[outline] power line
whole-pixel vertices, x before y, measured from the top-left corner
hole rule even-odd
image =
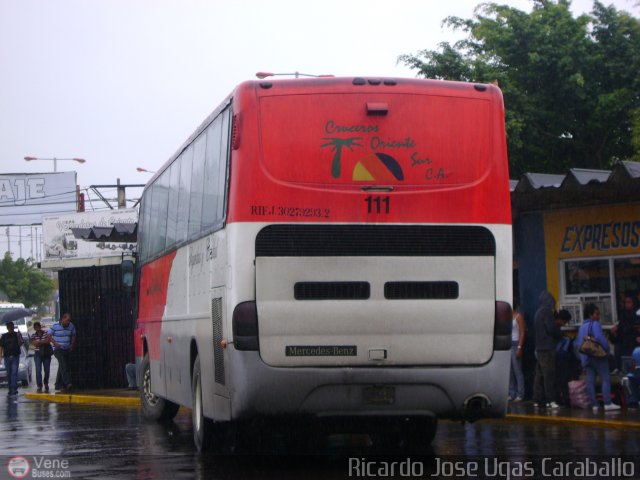
[[[69,196],[73,195],[75,197],[76,193],[75,189],[70,191],[54,193],[49,195],[45,195],[41,197],[35,197],[39,200],[42,199],[60,197],[64,195],[68,195]],[[15,203],[18,202],[27,202],[30,200],[26,198],[17,198],[19,199],[8,200],[10,199],[4,200],[0,200],[0,207],[4,204],[11,204],[11,206],[16,206]],[[22,205],[17,205],[20,206]]]

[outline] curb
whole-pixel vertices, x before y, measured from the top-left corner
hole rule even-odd
[[[640,429],[640,422],[625,420],[611,420],[603,418],[587,418],[546,416],[522,414],[506,414],[506,420],[513,420],[534,422],[559,423],[593,427],[635,429]]]
[[[137,397],[127,397],[107,396],[93,395],[71,394],[56,394],[36,393],[26,392],[23,397],[32,400],[40,400],[58,403],[81,404],[87,404],[111,406],[121,406],[140,407],[140,399]]]
[[[23,397],[32,400],[40,400],[58,403],[81,404],[87,404],[109,406],[132,407],[140,407],[140,399],[137,397],[125,397],[93,395],[71,394],[47,394],[26,392]],[[625,420],[611,420],[603,418],[586,418],[547,416],[536,415],[511,413],[506,415],[506,420],[524,421],[540,423],[541,422],[549,423],[570,424],[582,426],[609,428],[618,428],[640,430],[640,422]]]

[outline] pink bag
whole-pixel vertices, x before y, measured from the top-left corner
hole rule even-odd
[[[590,401],[587,390],[587,385],[586,380],[580,379],[582,380],[575,380],[568,382],[568,387],[571,406],[576,408],[587,409],[591,406]]]

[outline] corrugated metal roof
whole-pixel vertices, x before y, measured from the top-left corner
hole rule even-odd
[[[626,171],[630,176],[632,178],[640,178],[640,162],[624,161],[622,163]]]
[[[612,171],[602,170],[576,169],[571,169],[565,178],[564,182],[574,179],[581,185],[586,185],[593,182],[602,183],[607,181]]]
[[[640,162],[625,161],[617,164],[613,170],[571,169],[564,175],[533,173],[526,173],[518,180],[511,180],[510,185],[512,196],[512,206],[519,211],[538,210],[571,206],[630,202],[640,201]]]
[[[137,238],[137,223],[115,223],[107,227],[101,226],[95,226],[88,228],[71,228],[75,238],[91,241],[117,241],[136,242]]]

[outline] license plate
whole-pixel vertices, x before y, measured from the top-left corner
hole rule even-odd
[[[365,387],[363,390],[363,404],[387,405],[392,405],[395,401],[395,387],[383,386],[376,386],[372,387]]]

